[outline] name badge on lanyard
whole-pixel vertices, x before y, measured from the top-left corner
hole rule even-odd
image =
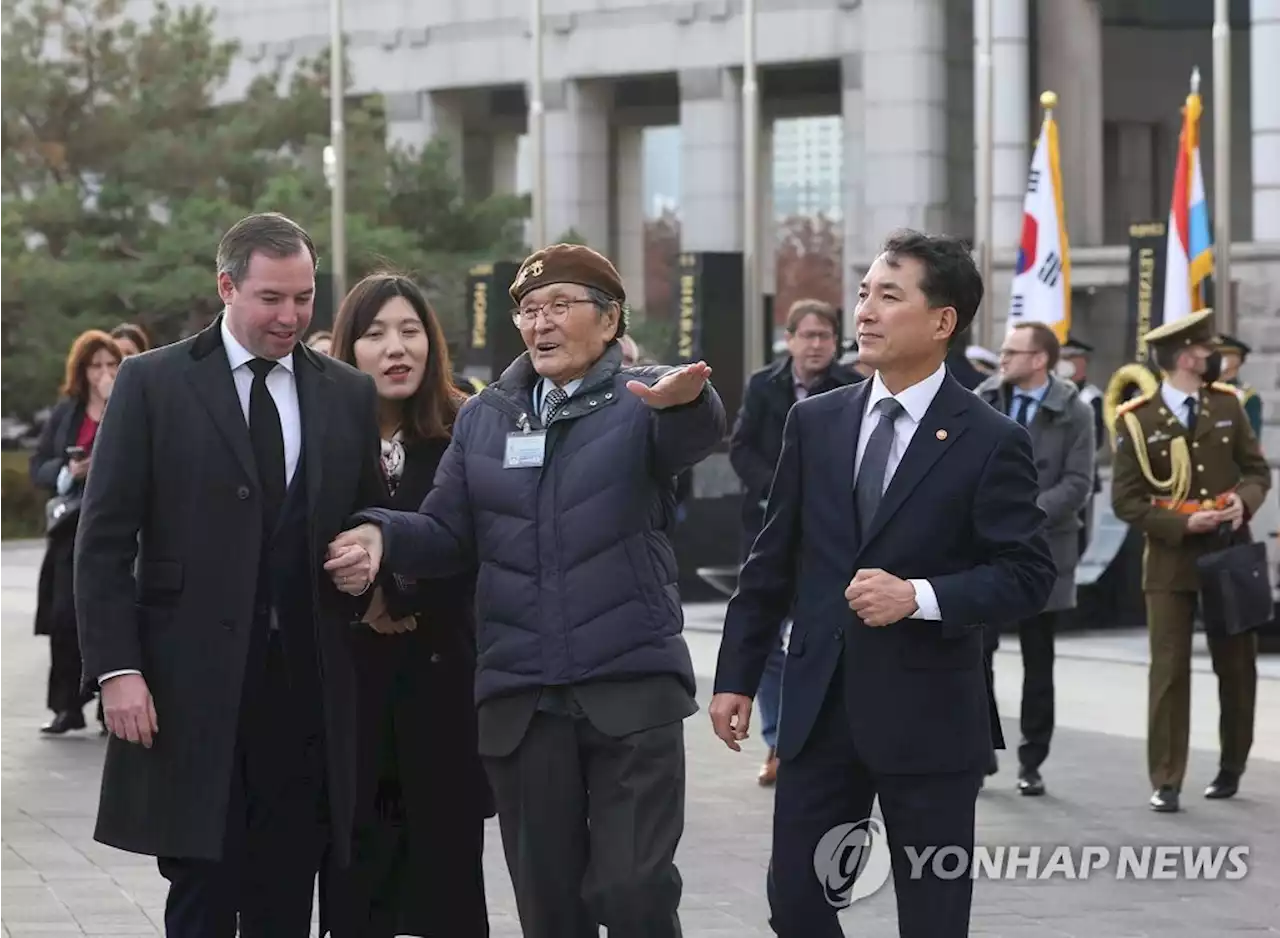
[[[546,430],[531,431],[527,415],[522,414],[519,423],[520,431],[507,433],[503,469],[524,468],[540,468],[543,464],[545,452]]]

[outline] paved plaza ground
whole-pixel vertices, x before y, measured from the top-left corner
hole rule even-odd
[[[1017,795],[1009,753],[979,799],[978,842],[988,846],[1109,846],[1114,862],[1086,879],[977,881],[971,934],[1018,938],[1253,935],[1280,934],[1280,658],[1260,663],[1257,742],[1240,797],[1211,803],[1198,794],[1216,770],[1216,686],[1202,642],[1195,660],[1192,758],[1181,815],[1156,815],[1148,810],[1144,764],[1145,646],[1141,633],[1101,633],[1061,637],[1056,674],[1059,727],[1045,772],[1049,795],[1033,800]],[[0,919],[7,938],[159,935],[165,888],[152,860],[102,847],[91,840],[104,740],[92,729],[55,740],[40,736],[49,647],[30,634],[40,547],[7,544],[0,553],[2,568],[0,726]],[[689,640],[702,687],[703,711],[686,723],[689,780],[686,832],[677,858],[686,884],[681,918],[687,938],[751,938],[770,935],[764,893],[772,794],[754,784],[762,746],[756,739],[742,755],[729,752],[711,734],[706,712],[723,608],[692,604],[687,611]],[[1114,858],[1122,846],[1187,845],[1248,845],[1248,874],[1241,880],[1117,880]],[[486,863],[494,938],[516,938],[520,933],[495,825],[491,823]],[[846,934],[873,938],[897,936],[892,883],[842,913]],[[1016,638],[1006,638],[996,663],[998,694],[1007,738],[1016,741],[1020,666]]]

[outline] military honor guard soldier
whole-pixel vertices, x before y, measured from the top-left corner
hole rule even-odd
[[[1268,467],[1233,386],[1214,382],[1219,364],[1211,310],[1204,310],[1155,328],[1144,337],[1165,377],[1156,393],[1129,401],[1119,409],[1111,498],[1117,518],[1144,531],[1146,545],[1143,579],[1150,644],[1148,743],[1149,776],[1154,792],[1149,803],[1155,811],[1176,812],[1188,756],[1191,645],[1199,589],[1196,562],[1203,554],[1250,539],[1246,523],[1264,501],[1271,485]],[[1219,773],[1204,792],[1209,799],[1234,796],[1252,744],[1256,687],[1256,636],[1251,632],[1233,635],[1208,631],[1209,647],[1219,684],[1221,757]]]
[[[1221,382],[1232,386],[1235,390],[1255,435],[1261,440],[1263,414],[1262,401],[1256,390],[1241,380],[1239,373],[1241,367],[1251,351],[1251,347],[1233,336],[1222,334],[1218,337],[1222,358],[1222,367]]]

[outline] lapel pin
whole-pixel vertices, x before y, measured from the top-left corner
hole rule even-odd
[[[936,438],[940,441],[946,440],[948,435],[946,429],[939,429],[936,433]]]

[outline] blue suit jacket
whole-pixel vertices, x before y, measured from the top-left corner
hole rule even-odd
[[[860,539],[854,500],[856,446],[871,381],[801,401],[791,410],[762,528],[728,608],[714,690],[754,696],[780,621],[790,615],[793,622],[783,687],[777,754],[785,761],[804,747],[841,660],[844,664],[845,702],[855,747],[873,773],[906,774],[964,771],[987,765],[991,749],[989,705],[983,666],[981,624],[1027,618],[1043,609],[1057,575],[1043,532],[1045,514],[1037,507],[1037,476],[1027,432],[947,376],[920,424],[887,489],[865,542]],[[848,605],[843,593],[858,569],[879,568],[903,579],[928,578],[936,594],[943,621],[904,620],[883,628],[866,627]]]

